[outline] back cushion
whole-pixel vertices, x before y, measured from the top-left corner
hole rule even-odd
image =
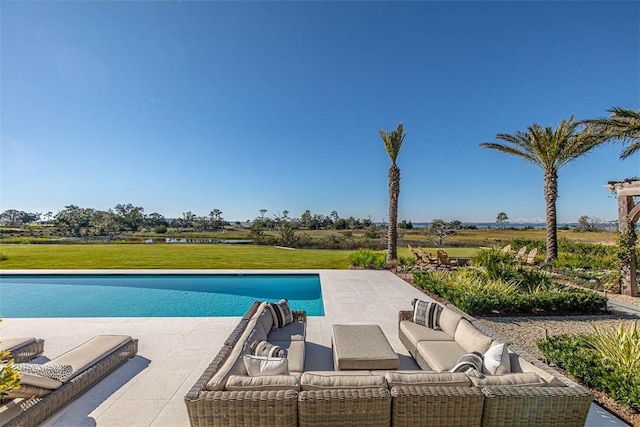
[[[470,379],[476,387],[501,386],[511,385],[541,387],[547,386],[547,384],[544,380],[534,373],[530,372],[531,373],[514,373],[502,375],[487,376],[483,378],[470,377]]]
[[[492,338],[485,335],[479,331],[466,319],[462,319],[459,323],[454,336],[456,343],[468,353],[471,353],[475,351],[483,354],[488,350],[492,340]]]
[[[226,386],[226,390],[231,391],[254,390],[262,391],[267,390],[294,390],[298,391],[300,388],[299,377],[292,375],[250,376],[241,376],[231,375],[228,379]]]
[[[471,383],[468,376],[463,373],[434,373],[416,371],[416,373],[411,373],[389,372],[385,375],[389,388],[401,385],[426,386],[464,387],[469,387]]]
[[[459,323],[462,318],[463,317],[450,309],[445,307],[440,315],[439,323],[442,330],[444,332],[451,337],[454,337],[456,329]]]
[[[387,384],[384,376],[380,375],[372,375],[367,372],[360,375],[351,375],[329,374],[327,375],[304,372],[301,378],[301,390],[347,389],[366,388],[386,388]]]
[[[273,324],[273,317],[270,310],[266,307],[265,308],[262,312],[258,318],[264,330],[267,334],[272,330]]]

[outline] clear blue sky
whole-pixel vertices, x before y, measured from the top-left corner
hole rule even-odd
[[[399,217],[417,222],[431,220],[494,221],[498,212],[505,211],[511,220],[544,218],[543,177],[540,169],[520,159],[478,147],[499,133],[513,133],[535,123],[552,126],[574,114],[579,119],[606,116],[610,106],[640,107],[640,2],[430,2],[153,2],[2,2],[1,7],[1,208],[56,213],[69,204],[105,210],[128,202],[174,218],[189,210],[200,216],[219,208],[227,220],[254,219],[263,207],[269,216],[287,209],[294,218],[306,211],[382,220],[387,217],[387,173],[390,163],[377,130],[404,124],[407,135],[397,160],[402,173]],[[640,175],[640,154],[621,162],[621,145],[605,146],[560,170],[558,212],[560,222],[575,222],[583,214],[609,221],[617,217],[617,202],[604,187],[606,182]]]

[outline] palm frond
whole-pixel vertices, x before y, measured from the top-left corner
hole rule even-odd
[[[586,120],[583,122],[587,124],[594,130],[608,140],[621,142],[630,144],[623,150],[620,158],[625,159],[640,149],[640,110],[636,110],[618,107],[613,107],[606,111],[611,113],[611,117]]]
[[[379,131],[381,137],[388,155],[392,162],[392,165],[395,165],[400,149],[406,135],[403,129],[403,124],[399,123],[398,127],[392,131],[385,131],[381,129]]]

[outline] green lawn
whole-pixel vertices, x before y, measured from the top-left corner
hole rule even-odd
[[[0,248],[0,252],[6,259],[0,262],[0,269],[344,269],[348,268],[348,257],[354,251],[336,250],[290,250],[267,246],[218,244],[151,244],[60,245],[38,244],[21,245],[3,244]],[[478,250],[470,248],[456,248],[446,250],[452,256],[469,256]],[[409,257],[409,250],[400,248],[400,256]],[[427,249],[435,254],[435,249]]]

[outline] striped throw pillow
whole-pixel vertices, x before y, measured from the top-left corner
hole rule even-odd
[[[287,299],[282,299],[277,302],[273,303],[269,303],[267,306],[271,312],[274,322],[272,330],[276,330],[285,326],[288,324],[293,322],[293,315],[288,303]]]
[[[481,371],[483,363],[483,359],[481,355],[476,352],[466,354],[460,357],[457,362],[448,372],[465,372],[471,369],[475,370],[479,372]]]
[[[251,351],[253,355],[258,356],[277,357],[282,358],[286,357],[284,349],[280,347],[263,340],[257,340],[251,344]]]
[[[443,307],[435,302],[428,302],[420,300],[416,300],[414,307],[413,322],[433,329],[440,330],[439,320]]]

